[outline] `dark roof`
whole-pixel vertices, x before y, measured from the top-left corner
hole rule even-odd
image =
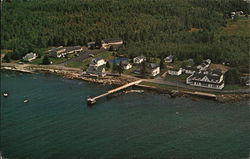
[[[134,57],[137,58],[141,59],[145,59],[147,58],[143,55],[139,55],[141,56]]]
[[[97,43],[95,42],[88,42],[87,45],[95,45]]]
[[[149,63],[148,66],[150,69],[155,69],[160,66],[158,65],[160,64],[153,63]]]
[[[106,43],[111,43],[123,41],[122,40],[121,38],[109,38],[107,39],[103,39],[103,42]]]
[[[206,61],[204,61],[205,66],[206,65],[208,65],[210,64]]]
[[[168,70],[174,71],[178,71],[182,68],[172,68]]]
[[[81,46],[74,46],[66,47],[60,46],[56,48],[52,48],[51,51],[53,51],[57,52],[61,50],[65,50],[60,53],[64,53],[72,51],[81,49]]]
[[[52,51],[56,51],[57,53],[57,51],[65,49],[63,46],[60,46],[56,48],[54,47],[50,50]]]
[[[199,81],[205,77],[206,76],[209,80],[210,81],[214,81],[219,82],[219,81],[221,77],[222,73],[221,74],[217,74],[213,73],[214,69],[213,71],[206,71],[196,72],[189,78],[195,81]]]
[[[194,71],[198,71],[200,70],[196,67],[187,66],[183,68],[186,70]]]
[[[215,69],[210,72],[213,74],[222,75],[222,73],[223,75],[222,70],[218,69]]]
[[[129,61],[128,60],[124,60],[120,62],[123,64],[121,65],[128,65],[129,63]]]
[[[70,52],[70,51],[82,49],[81,48],[80,46],[72,46],[70,47],[66,47],[66,52]]]
[[[93,58],[93,60],[98,61],[104,59],[101,57],[97,57]]]
[[[206,65],[207,64],[203,63],[202,62],[201,67],[205,67]]]
[[[165,57],[165,59],[173,59],[174,56],[172,55],[168,55],[170,56]]]

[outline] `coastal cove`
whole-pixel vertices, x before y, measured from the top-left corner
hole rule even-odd
[[[198,101],[193,101],[189,98],[171,98],[167,95],[161,95],[149,92],[142,94],[128,94],[109,99],[102,99],[95,107],[87,107],[85,100],[89,95],[97,95],[115,87],[111,85],[98,85],[80,80],[73,80],[50,74],[29,74],[10,71],[1,71],[1,91],[8,90],[10,95],[6,98],[1,96],[1,151],[3,156],[9,158],[127,158],[174,158],[244,158],[248,157],[249,129],[248,125],[249,117],[248,102],[244,102],[221,104],[214,101],[202,99]],[[22,102],[26,98],[30,99],[28,103]]]
[[[168,94],[172,97],[190,97],[211,99],[217,101],[221,103],[232,103],[237,102],[246,101],[250,99],[250,89],[236,90],[217,91],[217,90],[197,88],[191,86],[179,87],[164,84],[164,85],[160,84],[162,81],[159,83],[155,83],[149,82],[153,80],[142,79],[144,84],[140,84],[136,85],[141,89],[147,90],[155,92],[159,94]],[[74,79],[81,80],[93,83],[108,85],[119,86],[127,84],[131,82],[136,81],[140,79],[133,76],[112,74],[108,76],[102,77],[82,76],[83,71],[78,68],[72,68],[63,66],[55,65],[43,65],[21,64],[16,64],[2,63],[1,70],[7,70],[20,72],[27,73],[47,73],[59,75],[69,79]],[[215,96],[215,98],[211,98],[210,96]]]

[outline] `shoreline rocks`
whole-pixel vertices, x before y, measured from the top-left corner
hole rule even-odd
[[[226,94],[222,95],[217,95],[216,101],[220,102],[221,103],[232,103],[250,100],[250,94]]]
[[[79,69],[69,68],[65,69],[61,68],[56,68],[56,66],[52,67],[51,65],[47,66],[33,65],[13,65],[9,66],[1,66],[1,69],[21,72],[28,73],[49,73],[59,75],[69,79],[83,80],[88,82],[106,85],[114,85],[119,86],[138,80],[137,78],[132,78],[121,76],[114,76],[98,77],[84,76],[82,75],[82,71]],[[193,96],[184,92],[180,91],[172,90],[164,90],[160,88],[148,86],[140,85],[140,84],[134,87],[136,87],[143,88],[141,89],[146,90],[153,91],[160,94],[168,94],[171,98],[182,97],[186,97],[195,98],[194,102],[195,101],[199,101],[198,99],[202,97]],[[216,97],[215,101],[217,101],[221,103],[227,103],[240,102],[245,101],[250,99],[250,94],[224,94],[222,95],[216,95]]]

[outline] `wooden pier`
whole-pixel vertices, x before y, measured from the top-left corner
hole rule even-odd
[[[117,92],[124,89],[137,84],[141,83],[143,80],[138,80],[133,82],[132,82],[119,87],[111,90],[105,93],[95,97],[91,98],[87,98],[87,102],[90,106],[91,105],[95,104],[97,100],[101,98]]]

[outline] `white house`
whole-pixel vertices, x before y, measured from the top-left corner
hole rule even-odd
[[[215,89],[223,89],[224,85],[224,76],[221,70],[210,70],[208,71],[204,71],[196,72],[188,77],[186,80],[186,84],[195,86],[208,88]]]
[[[88,49],[92,49],[96,48],[96,42],[88,42],[87,45]]]
[[[164,60],[164,62],[169,63],[173,62],[173,60],[174,56],[172,55],[167,56]]]
[[[53,49],[49,50],[49,54],[51,57],[58,58],[64,57],[68,54],[77,53],[82,51],[82,48],[80,46],[76,46],[66,47],[60,46],[56,48],[51,48]]]
[[[120,38],[112,38],[108,39],[104,39],[101,41],[102,45],[103,48],[106,49],[107,49],[111,46],[117,46],[118,44],[118,46],[123,44],[123,40]]]
[[[125,60],[121,62],[124,69],[127,70],[133,67],[132,66],[127,60]]]
[[[90,75],[103,77],[106,76],[106,71],[104,66],[94,67],[96,66],[89,66],[86,71],[86,73]]]
[[[142,55],[134,58],[133,59],[133,63],[138,64],[143,63],[141,62],[146,61],[146,57]]]
[[[182,68],[177,68],[179,69],[170,69],[168,70],[168,74],[173,75],[174,75],[178,76],[182,74]]]
[[[211,59],[207,59],[203,61],[203,64],[205,64],[205,67],[208,68],[209,67],[211,63]]]
[[[22,58],[23,60],[24,61],[29,62],[37,58],[37,54],[32,52],[27,54]]]
[[[203,63],[202,64],[197,66],[197,70],[198,69],[202,71],[206,70],[207,69],[207,65]]]
[[[147,72],[152,76],[158,76],[156,75],[160,74],[160,69],[159,65],[154,63],[150,63],[148,66],[148,68]]]
[[[90,64],[90,66],[98,67],[106,64],[106,62],[103,58],[97,57],[98,58],[93,58]]]

